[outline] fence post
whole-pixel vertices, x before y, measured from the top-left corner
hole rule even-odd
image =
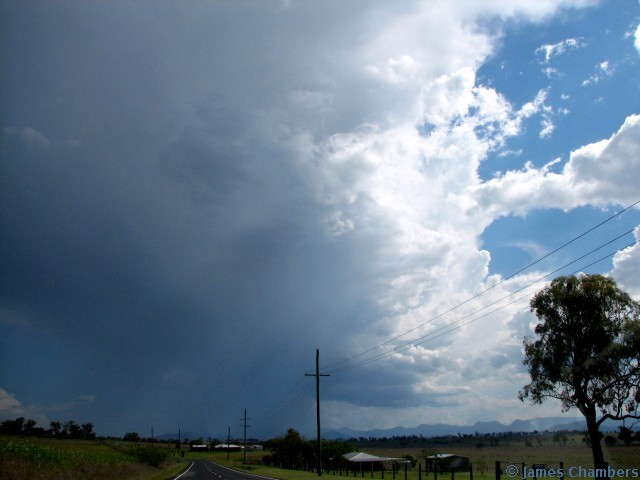
[[[422,480],[422,471],[421,464],[422,463],[418,462],[418,474],[419,472],[418,480]]]
[[[495,463],[495,478],[496,480],[500,480],[501,476],[501,462],[497,460]]]
[[[521,472],[520,470],[521,475],[524,479],[525,476],[526,470],[526,464],[523,462],[521,465]],[[535,476],[535,471],[533,475]]]
[[[559,466],[560,466],[561,473],[560,478],[562,480],[564,479],[564,462],[560,462]]]
[[[473,480],[473,469],[472,462],[469,462],[469,466],[470,480]]]
[[[451,466],[451,480],[455,480],[454,475],[454,471],[455,471],[453,466]]]

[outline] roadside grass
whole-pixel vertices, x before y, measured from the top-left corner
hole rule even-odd
[[[426,456],[441,453],[451,453],[468,457],[473,465],[473,480],[495,480],[495,468],[497,460],[501,461],[503,471],[510,462],[521,468],[522,462],[530,467],[534,465],[545,465],[548,469],[559,468],[561,461],[565,472],[571,467],[593,468],[592,449],[583,443],[581,434],[570,437],[566,445],[554,444],[550,437],[546,436],[535,437],[527,443],[520,441],[501,442],[496,446],[485,445],[481,446],[453,444],[418,446],[399,448],[362,448],[368,453],[379,456],[400,457],[409,454],[423,460]],[[640,470],[640,445],[615,445],[613,446],[603,446],[605,458],[613,468],[627,468]],[[469,473],[456,472],[454,480],[470,480]],[[438,475],[438,480],[450,480],[451,474]],[[639,478],[630,474],[629,476],[616,477],[616,480]],[[425,476],[424,471],[422,478],[434,478],[433,474]],[[573,477],[565,476],[565,478],[585,479],[579,476]],[[511,480],[503,473],[502,480]],[[520,480],[519,474],[515,480]],[[404,478],[404,474],[400,478]]]
[[[135,480],[166,480],[171,479],[177,476],[177,475],[188,467],[189,463],[185,462],[180,463],[178,459],[168,459],[162,466],[162,468],[154,473],[147,473],[140,477],[135,477]]]
[[[164,480],[181,469],[176,468],[177,461],[166,458],[166,455],[156,468],[141,461],[139,445],[134,448],[126,443],[76,440],[37,439],[14,437],[0,437],[0,480],[51,479],[83,480],[89,478],[96,480]]]
[[[270,452],[247,452],[246,464],[242,452],[187,453],[182,463],[172,445],[154,444],[150,445],[111,441],[59,440],[11,437],[0,437],[0,480],[57,479],[77,480],[90,478],[94,480],[165,480],[173,478],[186,468],[192,459],[210,460],[241,471],[282,480],[304,480],[318,477],[315,471],[288,470],[261,465],[261,459]],[[577,437],[573,438],[565,445],[554,444],[541,438],[527,444],[520,442],[502,442],[497,446],[462,444],[455,443],[434,445],[415,444],[394,448],[369,448],[363,445],[361,450],[378,456],[399,457],[410,454],[422,462],[422,479],[435,480],[433,473],[427,475],[424,471],[424,457],[436,453],[452,453],[469,457],[474,467],[473,480],[495,480],[495,461],[503,461],[503,469],[510,462],[520,465],[544,464],[550,469],[558,466],[563,461],[565,470],[572,466],[592,467],[591,450]],[[605,456],[613,468],[635,468],[640,470],[640,445],[625,446],[617,445],[605,448]],[[383,478],[380,471],[372,472],[365,467],[363,472],[350,472],[348,478],[345,470],[340,474],[326,466],[322,476],[326,480],[333,480],[349,478]],[[386,471],[384,478],[401,480],[406,477],[402,466],[394,477],[391,471]],[[418,467],[407,470],[407,480],[419,480]],[[468,473],[456,472],[453,480],[471,480]],[[162,461],[157,468],[144,462],[155,462],[157,454]],[[438,474],[438,480],[450,480],[451,474]],[[626,476],[614,480],[629,480],[639,477]],[[513,480],[504,474],[502,480]]]
[[[424,457],[437,453],[452,453],[469,457],[473,466],[473,480],[495,480],[495,460],[501,460],[503,471],[510,462],[520,467],[523,462],[530,467],[532,464],[545,465],[549,468],[558,468],[562,462],[566,472],[571,466],[593,468],[591,449],[582,442],[582,436],[577,435],[570,438],[566,445],[554,444],[549,437],[534,438],[532,442],[517,441],[503,442],[495,446],[484,445],[480,447],[472,445],[448,444],[423,446],[417,445],[394,448],[368,448],[364,445],[361,450],[374,455],[392,457],[402,457],[410,453],[422,462],[422,479],[436,480],[432,472],[427,475],[424,470]],[[188,453],[186,458],[210,460],[235,469],[282,480],[303,480],[318,477],[315,471],[288,470],[260,465],[261,458],[269,452],[247,452],[247,464],[243,462],[243,453],[232,452],[227,458],[227,453],[221,452],[211,453]],[[604,447],[606,459],[613,468],[634,468],[640,470],[640,445]],[[349,473],[349,478],[383,478],[380,471],[371,472],[365,468],[364,472]],[[331,469],[325,469],[322,476],[326,480],[347,479],[346,471],[340,475]],[[419,480],[418,466],[407,470],[407,480]],[[452,480],[471,480],[469,473],[456,472]],[[402,466],[396,474],[395,479],[402,480],[406,477]],[[448,480],[452,478],[451,473],[438,474],[438,480]],[[629,480],[639,478],[632,475],[620,477],[616,476],[614,480]],[[564,476],[568,480],[593,480],[593,478]],[[503,473],[502,480],[521,480],[520,475],[512,478]],[[394,479],[392,472],[385,471],[384,479]]]
[[[549,439],[543,438],[527,446],[524,442],[504,442],[496,446],[484,446],[480,448],[472,445],[447,445],[423,447],[389,448],[381,448],[363,449],[368,453],[381,456],[400,457],[409,453],[419,459],[438,453],[452,453],[468,457],[475,467],[486,465],[493,474],[496,460],[518,464],[524,463],[528,465],[537,464],[558,465],[562,461],[565,467],[574,466],[593,467],[593,462],[591,448],[583,443],[581,437],[576,436],[565,445],[555,444]],[[613,467],[627,467],[640,469],[640,445],[626,445],[603,446],[606,461]]]

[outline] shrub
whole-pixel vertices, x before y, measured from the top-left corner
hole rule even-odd
[[[143,463],[157,468],[162,462],[168,458],[170,452],[169,448],[157,447],[153,445],[141,444],[130,445],[130,446],[116,444],[112,446],[121,453],[133,458],[139,463]]]
[[[407,454],[402,457],[403,458],[410,461],[411,462],[411,466],[414,467],[417,463],[417,458],[414,456],[410,454]]]
[[[132,454],[136,458],[138,462],[147,464],[154,467],[160,466],[167,458],[169,454],[169,450],[164,448],[158,448],[148,445],[141,445],[133,448]]]

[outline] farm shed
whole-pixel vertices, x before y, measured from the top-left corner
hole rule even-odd
[[[373,471],[386,469],[386,462],[405,462],[405,459],[388,457],[381,457],[362,452],[351,452],[343,455],[345,459],[354,464],[354,472],[356,468],[357,463],[360,471],[368,470]],[[365,469],[365,464],[367,465]]]
[[[214,447],[216,449],[214,450],[219,450],[235,452],[242,451],[243,447],[238,445],[232,444],[219,444]]]
[[[205,444],[193,444],[189,447],[192,452],[196,452],[200,451],[201,452],[205,452],[209,451],[209,447]]]
[[[427,472],[432,472],[437,470],[439,472],[449,472],[469,471],[470,463],[469,457],[467,457],[455,454],[437,454],[426,457],[426,464]]]
[[[380,457],[362,452],[351,452],[343,455],[343,457],[349,461],[355,463],[362,463],[379,462],[390,461],[397,460],[394,458],[384,457]]]

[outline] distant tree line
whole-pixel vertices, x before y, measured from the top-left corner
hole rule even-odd
[[[485,433],[485,434],[477,432],[470,434],[444,435],[428,437],[421,435],[397,435],[386,437],[352,437],[347,439],[347,441],[361,446],[367,446],[371,448],[379,447],[383,448],[390,447],[403,447],[412,445],[425,447],[430,446],[458,444],[481,446],[487,445],[494,447],[498,447],[501,443],[506,444],[510,441],[515,441],[534,436],[540,435],[539,431],[529,432],[510,432]]]
[[[628,446],[635,442],[640,442],[640,431],[635,432],[629,428],[625,426],[620,426],[617,438],[611,435],[604,436],[604,441],[607,446],[615,445],[618,441],[622,442],[626,446]],[[587,443],[586,441],[589,437],[585,438],[585,443]]]
[[[410,446],[418,446],[428,450],[431,447],[458,445],[473,446],[477,448],[490,447],[498,447],[502,445],[507,445],[512,442],[523,442],[528,446],[541,445],[545,439],[555,445],[566,445],[569,440],[569,435],[586,435],[584,442],[589,444],[589,439],[587,433],[580,430],[551,432],[535,430],[531,432],[507,432],[463,434],[427,437],[420,435],[369,437],[352,437],[345,440],[360,447],[377,448],[396,448]],[[610,434],[606,436],[602,435],[606,443],[611,445],[621,442],[627,445],[640,441],[640,432],[621,425],[617,435]]]
[[[317,461],[316,443],[305,439],[295,429],[289,429],[284,436],[271,439],[265,442],[264,448],[271,453],[263,457],[262,464],[288,469],[311,471],[315,468]],[[321,440],[322,465],[327,468],[337,468],[339,463],[346,463],[343,454],[358,450],[357,445],[351,442],[336,440]]]
[[[25,419],[25,417],[20,417],[14,420],[6,420],[0,423],[0,435],[56,438],[61,439],[83,439],[92,440],[97,437],[93,430],[94,427],[92,423],[86,423],[79,425],[75,421],[71,420],[65,422],[57,421],[53,421],[49,423],[50,428],[46,429],[41,427],[37,427],[37,422],[32,419]]]

